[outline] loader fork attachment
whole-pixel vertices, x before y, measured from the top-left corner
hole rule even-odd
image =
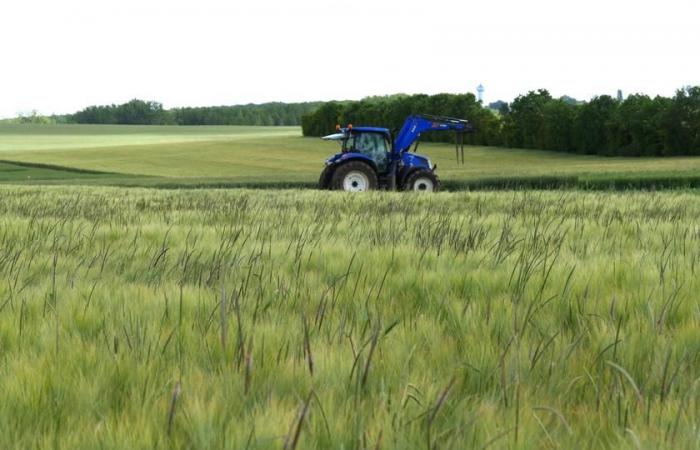
[[[461,164],[464,164],[464,133],[458,131],[455,135],[455,141],[456,161],[459,166],[460,162],[460,153],[461,155]]]

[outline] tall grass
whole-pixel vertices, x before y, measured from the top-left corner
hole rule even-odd
[[[2,448],[697,448],[700,443],[700,336],[696,273],[700,259],[700,201],[695,193],[506,192],[448,193],[426,196],[380,193],[358,196],[321,192],[283,191],[157,191],[136,189],[3,187],[0,191],[0,442]]]

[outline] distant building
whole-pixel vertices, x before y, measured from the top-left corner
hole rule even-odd
[[[482,102],[483,100],[483,94],[485,90],[484,86],[481,84],[479,84],[479,85],[476,90],[477,90],[477,97],[479,102]]]
[[[620,102],[622,102],[624,98],[623,95],[622,91],[623,90],[619,89],[617,91],[617,100]]]

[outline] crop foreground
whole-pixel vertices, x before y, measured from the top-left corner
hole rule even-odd
[[[700,334],[696,271],[700,262],[700,198],[693,192],[639,193],[517,192],[420,195],[380,193],[361,195],[305,191],[194,190],[170,191],[90,187],[0,187],[0,427],[1,448],[506,448],[697,448],[700,443]]]

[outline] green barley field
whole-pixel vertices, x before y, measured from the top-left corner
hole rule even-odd
[[[0,448],[514,448],[697,448],[700,443],[700,315],[697,276],[700,264],[700,202],[694,192],[635,193],[523,192],[442,193],[433,195],[378,193],[360,195],[293,190],[159,190],[98,187],[1,187],[0,274]]]
[[[696,190],[637,191],[534,190],[458,191],[429,194],[375,192],[358,195],[303,189],[211,189],[206,186],[303,186],[315,183],[323,159],[335,145],[301,137],[296,128],[214,127],[168,127],[0,126],[0,383],[0,448],[73,449],[557,449],[695,449],[700,447],[700,237],[700,198]],[[457,166],[450,146],[424,145],[447,184],[490,178],[558,176],[591,179],[608,176],[632,179],[697,176],[700,159],[611,159],[506,149],[468,148],[464,166]]]

